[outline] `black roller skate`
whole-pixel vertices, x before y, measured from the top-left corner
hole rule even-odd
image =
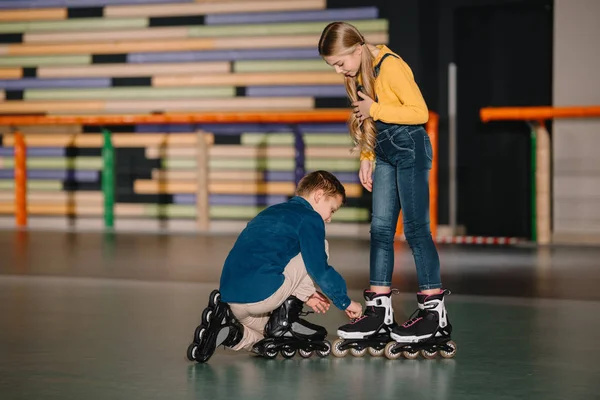
[[[190,361],[196,361],[200,363],[207,362],[214,353],[217,347],[221,345],[232,347],[238,344],[241,340],[243,336],[243,327],[235,317],[227,303],[220,301],[220,292],[217,290],[213,290],[210,295],[208,305],[203,311],[201,324],[197,327],[194,333],[194,339],[187,349],[187,356]]]
[[[435,358],[438,352],[444,358],[451,358],[455,356],[457,349],[456,343],[451,340],[452,328],[445,308],[444,297],[451,292],[445,289],[442,293],[433,295],[417,294],[418,308],[408,321],[394,328],[390,336],[395,340],[385,347],[385,356],[390,359],[397,359],[401,355],[409,359],[416,359],[420,353],[424,358],[431,359]]]
[[[353,356],[360,357],[364,356],[368,351],[371,356],[378,357],[383,355],[386,345],[392,340],[390,334],[395,324],[391,299],[392,292],[381,294],[365,290],[364,294],[366,309],[364,315],[348,324],[341,326],[337,332],[340,338],[335,340],[332,345],[332,353],[338,357],[344,357],[350,351]]]
[[[309,313],[302,313],[303,302],[294,296],[290,296],[282,305],[273,311],[265,327],[265,338],[254,345],[252,351],[266,358],[275,358],[280,351],[284,358],[290,358],[294,357],[297,351],[302,358],[310,358],[315,351],[320,357],[326,357],[331,351],[331,346],[330,342],[326,340],[327,332],[325,328],[311,323],[299,317]]]

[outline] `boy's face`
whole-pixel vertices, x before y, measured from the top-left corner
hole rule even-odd
[[[342,203],[342,195],[329,196],[324,194],[323,190],[318,190],[310,194],[309,201],[313,207],[316,212],[320,215],[326,223],[329,223],[333,214],[341,207]]]

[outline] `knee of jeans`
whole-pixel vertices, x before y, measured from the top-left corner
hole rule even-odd
[[[430,227],[428,222],[424,223],[416,223],[412,222],[414,223],[409,223],[405,224],[403,229],[406,238],[409,242],[414,239],[425,238],[431,235]]]
[[[388,242],[393,242],[395,234],[395,227],[387,221],[377,217],[373,217],[371,228],[371,239],[375,241],[387,243]]]

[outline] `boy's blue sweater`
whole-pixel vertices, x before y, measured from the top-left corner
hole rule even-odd
[[[276,292],[284,281],[283,271],[292,258],[301,253],[308,273],[314,281],[331,300],[336,307],[345,310],[351,302],[348,296],[345,281],[338,272],[328,265],[325,249],[325,227],[323,219],[304,198],[297,196],[286,202],[268,207],[251,220],[236,241],[225,262],[221,277],[220,288],[223,301],[234,303],[252,303],[264,300]]]

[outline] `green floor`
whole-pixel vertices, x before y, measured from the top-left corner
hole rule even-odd
[[[220,349],[206,365],[187,362],[185,352],[210,291],[215,287],[222,259],[233,238],[217,237],[126,235],[109,238],[94,234],[67,235],[63,234],[0,232],[0,250],[4,256],[0,269],[0,399],[368,399],[600,399],[600,339],[600,304],[597,293],[578,289],[600,286],[599,248],[559,248],[543,253],[533,248],[440,247],[445,281],[459,288],[446,300],[458,353],[453,360],[390,360],[383,358],[320,358],[267,360],[247,354]],[[360,257],[369,246],[350,241],[333,240],[332,251],[338,250],[339,271],[350,277],[351,297],[358,298],[367,276]],[[309,315],[310,320],[325,326],[334,340],[336,328],[347,320],[343,313],[332,308],[325,316]],[[393,297],[397,319],[405,318],[415,307],[414,295],[403,289],[403,294]],[[398,267],[397,286],[408,287],[412,279],[410,265]],[[410,258],[401,247],[398,260],[409,265]],[[481,296],[482,285],[491,285],[490,296]],[[506,278],[514,275],[514,285]]]

